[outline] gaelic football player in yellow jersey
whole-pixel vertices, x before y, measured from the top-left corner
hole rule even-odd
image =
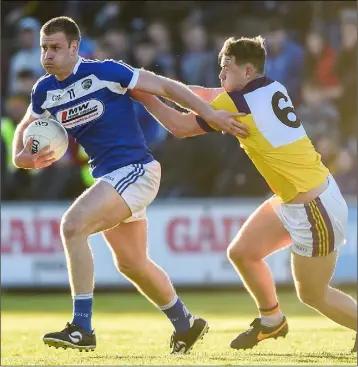
[[[260,315],[252,322],[249,328],[230,343],[233,349],[250,349],[264,339],[286,336],[288,329],[287,321],[280,308],[271,272],[264,260],[266,256],[292,243],[292,270],[298,296],[301,301],[337,323],[353,330],[357,331],[357,302],[352,298],[329,285],[334,272],[339,246],[345,243],[348,211],[346,203],[334,179],[327,168],[322,164],[320,155],[316,152],[297,115],[285,87],[278,82],[264,76],[266,53],[263,37],[259,36],[254,38],[229,38],[224,44],[219,56],[221,71],[219,76],[222,88],[210,89],[199,87],[190,87],[194,92],[211,103],[214,108],[247,114],[239,119],[249,127],[249,135],[246,139],[238,138],[242,147],[265,179],[275,195],[261,205],[248,219],[228,248],[228,256],[257,305]],[[154,96],[135,91],[132,97],[138,100],[169,130],[175,135],[181,137],[195,136],[214,130],[210,125],[193,113],[183,114],[167,106]]]

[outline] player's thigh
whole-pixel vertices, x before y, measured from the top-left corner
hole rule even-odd
[[[62,225],[63,231],[69,235],[74,234],[84,234],[88,235],[102,231],[111,228],[115,226],[127,218],[131,216],[131,211],[124,199],[118,193],[108,182],[98,181],[78,197],[65,214],[63,218]]]
[[[336,250],[346,242],[347,223],[348,215],[348,207],[339,189],[332,176],[329,176],[329,184],[326,190],[318,197],[311,201],[304,204],[281,204],[277,209],[278,214],[282,220],[292,239],[292,251],[304,257],[325,257]]]
[[[292,251],[292,267],[297,289],[300,291],[316,290],[315,293],[326,288],[329,283],[334,272],[339,247],[346,242],[346,233],[348,213],[347,205],[339,189],[332,176],[328,176],[329,184],[326,190],[318,197],[310,202],[303,204],[285,204],[280,206],[280,215],[284,218],[285,226],[289,231],[293,240]]]
[[[228,249],[228,254],[231,259],[235,260],[246,259],[255,260],[259,260],[264,258],[270,254],[290,244],[291,238],[281,221],[272,207],[269,200],[267,200],[250,216],[231,243]]]
[[[65,215],[62,228],[64,233],[71,235],[71,233],[79,233],[87,235],[109,229],[126,220],[145,218],[145,209],[154,199],[158,191],[160,183],[161,169],[159,162],[153,161],[146,164],[132,164],[113,171],[98,179],[94,185],[83,193],[74,203]]]
[[[127,223],[123,223],[111,229],[104,231],[103,235],[112,252],[115,261],[118,268],[122,270],[143,266],[147,259],[147,219],[141,219],[143,220],[134,221]]]
[[[325,256],[309,257],[300,255],[294,252],[292,253],[291,260],[293,277],[298,294],[303,298],[312,298],[323,297],[322,293],[325,291],[331,280],[334,273],[337,257],[338,250],[336,250]]]
[[[124,200],[127,204],[131,212],[131,216],[127,218],[126,222],[136,221],[145,218],[145,210],[155,198],[159,190],[161,174],[161,165],[155,160],[145,164],[132,164],[118,169],[100,178],[99,181],[106,182],[112,186]]]

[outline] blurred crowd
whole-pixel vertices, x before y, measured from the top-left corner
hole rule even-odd
[[[357,155],[356,129],[357,115],[357,24],[356,1],[223,1],[215,2],[209,1],[13,1],[2,2],[2,54],[1,71],[2,79],[1,144],[2,200],[49,200],[72,199],[92,184],[83,150],[72,140],[65,156],[48,169],[31,171],[16,169],[11,162],[11,143],[16,125],[25,113],[33,84],[44,72],[40,63],[39,30],[42,24],[52,17],[66,14],[76,20],[83,32],[79,55],[92,59],[120,59],[136,67],[141,67],[181,81],[187,84],[214,87],[220,86],[218,76],[220,69],[216,58],[225,39],[231,36],[254,36],[261,33],[265,38],[268,52],[266,68],[266,75],[284,84],[288,90],[305,129],[345,195],[357,195],[357,177],[356,173]],[[161,162],[163,175],[159,197],[184,197],[265,196],[270,194],[268,187],[233,137],[216,133],[188,139],[178,139],[168,134],[138,103],[136,107],[139,120],[148,144],[157,160]]]

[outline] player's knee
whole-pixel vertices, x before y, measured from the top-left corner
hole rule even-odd
[[[320,288],[308,286],[301,286],[297,287],[297,293],[298,297],[302,303],[313,307],[318,306],[320,302],[324,299],[324,288]]]
[[[244,246],[240,246],[237,244],[233,245],[230,245],[227,250],[227,255],[230,261],[236,264],[239,264],[246,261],[248,258],[248,254],[245,250]]]
[[[60,230],[61,232],[61,236],[66,239],[70,239],[77,236],[81,233],[81,229],[80,222],[78,219],[72,218],[72,215],[67,215],[65,214],[62,219],[61,221]]]
[[[116,266],[119,271],[128,278],[134,280],[146,273],[145,272],[147,260],[145,259],[141,259],[135,256],[130,258],[125,259],[121,259],[117,258],[116,261]]]

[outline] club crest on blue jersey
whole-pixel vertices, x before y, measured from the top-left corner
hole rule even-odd
[[[82,81],[81,85],[83,89],[88,90],[92,85],[92,80],[90,79],[84,79],[86,80]]]

